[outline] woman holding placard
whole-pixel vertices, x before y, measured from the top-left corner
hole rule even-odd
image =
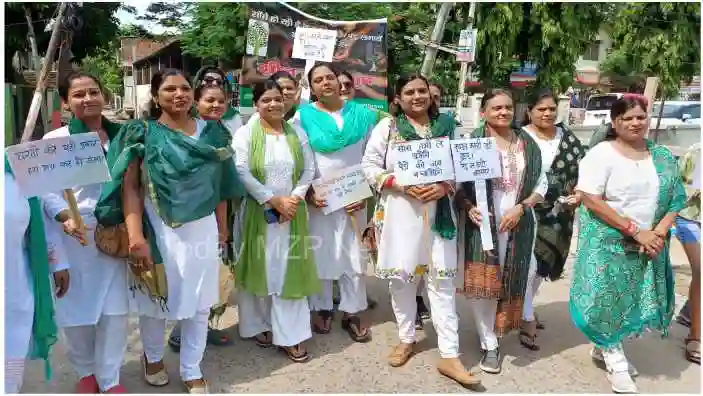
[[[4,238],[4,250],[5,302],[4,306],[5,340],[5,394],[18,394],[22,385],[26,358],[44,360],[47,380],[51,379],[51,367],[49,357],[52,346],[56,343],[58,336],[53,299],[54,292],[50,278],[53,273],[56,298],[61,299],[69,289],[69,276],[68,265],[58,230],[43,213],[39,200],[35,197],[28,199],[23,195],[14,177],[6,155],[5,160],[4,200],[4,219],[6,224]]]
[[[284,120],[283,91],[276,82],[269,80],[254,85],[253,98],[260,118],[242,127],[235,135],[233,144],[236,154],[236,168],[248,193],[240,208],[234,228],[235,252],[239,253],[235,270],[238,291],[239,331],[241,337],[254,339],[260,347],[278,346],[295,362],[303,363],[311,359],[302,342],[312,337],[308,297],[320,291],[320,286],[312,251],[312,242],[308,232],[308,212],[305,198],[314,174],[314,158],[306,136],[299,128]]]
[[[84,227],[80,227],[71,215],[68,202],[61,191],[43,196],[44,209],[48,216],[63,225],[62,245],[65,251],[70,252],[69,263],[71,267],[72,285],[65,297],[56,301],[56,322],[63,330],[67,347],[67,357],[80,379],[75,389],[77,393],[96,393],[100,392],[121,393],[126,392],[119,382],[120,370],[127,345],[128,316],[128,280],[125,260],[111,257],[97,248],[94,233],[97,222],[94,211],[105,184],[92,184],[73,188]],[[43,138],[47,139],[97,131],[104,149],[108,150],[118,133],[120,125],[109,121],[102,116],[105,100],[103,86],[97,78],[83,72],[72,72],[60,83],[58,91],[64,105],[73,115],[68,125],[48,133]],[[52,227],[62,227],[54,223]]]
[[[622,341],[631,336],[641,335],[644,331],[656,329],[666,333],[672,318],[675,305],[672,268],[669,255],[670,230],[678,212],[684,207],[686,196],[676,160],[669,150],[646,139],[648,120],[646,99],[638,96],[617,99],[611,109],[611,126],[604,141],[591,148],[581,162],[577,190],[581,193],[583,205],[579,210],[579,235],[570,294],[569,310],[573,322],[594,345],[590,355],[595,359],[604,361],[613,390],[617,393],[637,393],[637,388],[631,377],[636,372],[629,363],[622,349]]]
[[[542,172],[547,174],[548,188],[544,201],[536,205],[533,209],[538,222],[534,252],[531,259],[536,261],[536,272],[530,272],[525,298],[523,313],[523,326],[519,335],[521,344],[531,350],[540,350],[536,342],[537,330],[543,328],[534,311],[533,303],[542,279],[547,278],[553,281],[561,278],[571,245],[574,219],[574,209],[580,202],[580,196],[573,191],[578,179],[579,163],[586,151],[578,139],[563,123],[555,124],[558,106],[552,91],[546,90],[538,93],[529,103],[522,130],[536,142],[540,149],[542,161]]]
[[[532,207],[543,199],[547,189],[546,179],[541,171],[542,161],[539,147],[526,132],[514,129],[511,125],[514,113],[513,100],[509,91],[494,89],[484,94],[481,103],[481,113],[486,123],[471,134],[472,138],[495,138],[500,158],[502,178],[463,183],[458,204],[464,206],[471,221],[466,222],[463,294],[474,299],[471,305],[479,334],[483,356],[479,366],[484,372],[497,374],[501,371],[502,360],[500,355],[498,337],[520,326],[529,273],[533,272],[531,257],[535,238],[536,222]],[[489,232],[494,243],[494,249],[484,251],[481,238],[482,218],[485,214],[489,216],[490,222]],[[487,207],[489,213],[481,213],[478,207]]]
[[[426,285],[441,358],[437,368],[440,373],[465,385],[476,385],[481,381],[470,374],[459,360],[458,317],[456,311],[454,278],[457,271],[457,258],[456,219],[452,200],[454,192],[453,182],[441,182],[422,185],[402,186],[397,183],[394,143],[425,139],[452,138],[456,124],[452,117],[440,114],[431,99],[428,81],[419,74],[398,79],[395,90],[393,117],[383,119],[372,132],[362,163],[367,180],[380,194],[374,218],[374,223],[379,254],[376,273],[379,278],[390,279],[389,285],[393,308],[398,326],[400,342],[393,350],[389,358],[389,364],[394,367],[404,365],[414,353],[417,283],[421,275],[427,273]]]
[[[207,385],[200,367],[207,340],[208,317],[212,306],[219,301],[218,277],[221,259],[218,253],[219,234],[215,212],[226,200],[243,196],[243,189],[238,179],[232,158],[231,136],[219,122],[196,119],[189,115],[194,100],[192,86],[181,70],[163,69],[154,75],[151,81],[151,98],[150,119],[146,121],[136,120],[124,125],[108,153],[112,182],[107,183],[97,209],[101,224],[125,223],[129,241],[129,264],[141,289],[132,293],[135,310],[139,313],[140,334],[144,350],[142,358],[142,373],[146,382],[153,386],[164,386],[170,381],[163,361],[166,320],[181,321],[180,376],[188,393],[207,393]],[[156,290],[149,288],[150,279],[156,279]]]
[[[317,334],[330,333],[333,316],[333,280],[339,280],[340,300],[339,310],[343,312],[342,325],[354,342],[368,342],[371,338],[371,332],[358,314],[367,309],[366,289],[363,277],[367,258],[361,246],[361,226],[366,224],[365,201],[354,202],[342,209],[325,215],[322,208],[327,204],[312,188],[309,192],[307,199],[314,207],[310,212],[310,233],[315,244],[314,255],[322,285],[322,293],[311,296],[311,310],[315,312],[313,328]],[[379,117],[379,113],[355,102],[342,99],[337,73],[330,64],[320,63],[311,68],[308,74],[311,90],[319,101],[301,106],[294,118],[298,120],[308,137],[315,156],[316,178],[335,176],[340,171],[352,166],[360,166],[368,136]]]

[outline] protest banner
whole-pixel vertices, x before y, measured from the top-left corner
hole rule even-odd
[[[56,192],[76,186],[101,183],[111,180],[100,139],[96,132],[88,133],[30,142],[7,147],[8,159],[15,178],[23,194],[27,197],[39,196],[52,192]]]
[[[322,208],[323,214],[327,215],[354,203],[361,201],[372,196],[372,192],[365,178],[360,165],[356,165],[340,170],[329,177],[313,180],[312,185],[315,193],[326,200],[327,206]]]
[[[455,173],[455,178],[458,183],[470,181],[483,180],[501,177],[501,167],[499,155],[494,138],[469,138],[467,139],[459,139],[450,141]]]
[[[406,186],[426,184],[450,180],[454,179],[454,169],[451,155],[450,142],[448,137],[419,140],[404,142],[397,142],[392,145],[392,156],[396,181],[399,185]]]
[[[356,89],[354,101],[387,111],[387,22],[385,18],[365,21],[329,21],[309,15],[287,4],[279,2],[248,2],[250,27],[247,33],[247,52],[242,61],[242,70],[240,78],[240,108],[244,108],[244,112],[253,111],[252,85],[282,70],[288,72],[302,83],[303,88],[308,91],[305,73],[318,61],[331,61],[338,69],[347,71],[353,76]],[[304,38],[305,43],[301,44],[300,38]]]

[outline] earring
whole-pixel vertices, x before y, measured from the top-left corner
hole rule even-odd
[[[160,106],[158,100],[154,100],[155,105],[156,109],[160,109]]]

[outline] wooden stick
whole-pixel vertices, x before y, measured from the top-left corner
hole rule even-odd
[[[63,190],[64,198],[68,204],[70,214],[78,230],[85,232],[87,230],[80,214],[78,206],[77,201],[73,192],[70,188]],[[85,238],[81,238],[79,241],[83,246],[87,246],[87,241]]]
[[[364,247],[363,240],[363,235],[356,219],[354,213],[348,213],[352,223],[352,227],[357,237],[359,245],[363,249],[370,250],[365,246]],[[368,255],[375,273],[376,263],[372,253],[369,251]],[[375,242],[378,243],[378,241]],[[377,247],[378,249],[378,244]]]

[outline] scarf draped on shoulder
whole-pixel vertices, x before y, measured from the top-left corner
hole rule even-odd
[[[37,197],[28,198],[30,213],[30,222],[25,234],[25,243],[31,277],[30,281],[34,297],[34,312],[30,350],[30,359],[45,360],[45,378],[50,381],[52,374],[49,357],[52,346],[56,343],[58,330],[55,321],[53,294],[50,278],[49,258],[41,204]],[[5,173],[12,175],[12,171],[6,153],[5,158]]]
[[[332,153],[354,144],[365,138],[372,127],[376,125],[380,117],[379,113],[353,101],[346,101],[342,109],[343,126],[340,130],[332,116],[324,111],[320,110],[313,104],[302,105],[299,109],[301,125],[308,136],[310,145],[314,152],[325,153]]]
[[[243,221],[243,233],[242,250],[235,269],[235,277],[238,287],[257,296],[269,296],[266,274],[266,234],[268,226],[264,213],[265,208],[252,197],[247,195]],[[281,298],[288,299],[299,299],[319,292],[322,288],[317,275],[317,268],[313,260],[312,246],[308,231],[308,211],[306,201],[300,200],[295,215],[290,223],[289,247],[286,270]],[[256,120],[251,127],[249,154],[249,165],[252,176],[265,185],[265,172],[266,134],[261,124],[260,120]],[[293,185],[295,185],[302,175],[304,167],[304,160],[301,143],[296,132],[289,123],[283,122],[285,138],[294,160]]]

